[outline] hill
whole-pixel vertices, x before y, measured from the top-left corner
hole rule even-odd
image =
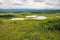
[[[40,12],[49,13],[60,13],[60,10],[48,9],[0,9],[0,12],[34,12],[32,13],[36,12]]]

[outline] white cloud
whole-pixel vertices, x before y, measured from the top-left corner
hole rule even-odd
[[[41,8],[39,9],[44,8],[53,8],[60,9],[60,2],[59,4],[60,0],[0,0],[0,8],[37,8],[37,9]]]

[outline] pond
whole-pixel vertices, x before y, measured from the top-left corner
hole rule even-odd
[[[13,19],[9,19],[12,20],[25,20],[25,18],[11,18]]]

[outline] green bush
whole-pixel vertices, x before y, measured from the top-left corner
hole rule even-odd
[[[0,18],[9,18],[16,17],[14,15],[0,15]]]
[[[47,30],[60,30],[60,19],[57,19],[53,20],[49,20],[40,26],[43,28]]]

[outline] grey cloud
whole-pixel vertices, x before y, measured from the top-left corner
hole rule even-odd
[[[44,2],[46,0],[32,0],[35,2]]]
[[[60,1],[58,0],[47,0],[45,3],[48,5],[56,6],[60,6]]]
[[[60,6],[60,4],[57,4],[57,6]]]
[[[3,4],[1,3],[0,3],[1,6]]]
[[[25,5],[23,4],[13,3],[15,4],[11,4],[14,5]]]
[[[28,2],[28,0],[20,0],[23,2]]]
[[[30,6],[34,8],[35,7],[37,8],[38,7],[38,8],[41,8],[42,7],[42,8],[50,8],[51,7],[51,8],[60,8],[60,0],[16,0],[16,1],[15,0],[3,0],[3,1],[0,1],[0,7],[3,7],[4,8],[4,7],[8,7],[8,6],[12,8],[12,7],[15,7],[18,8],[18,7],[15,6],[18,6],[21,7],[22,6],[22,7],[25,7],[25,6],[30,7]],[[31,3],[30,1],[33,1],[33,3]],[[4,6],[3,4],[5,4]],[[37,2],[37,4],[36,3]],[[40,3],[38,4],[38,3]],[[29,6],[29,5],[31,5]],[[37,5],[39,5],[37,6]],[[35,4],[36,4],[36,5]],[[39,4],[40,4],[40,5]],[[1,5],[2,5],[2,6]],[[7,6],[6,6],[7,5]],[[22,5],[23,5],[23,6]],[[43,6],[42,6],[43,5]]]

